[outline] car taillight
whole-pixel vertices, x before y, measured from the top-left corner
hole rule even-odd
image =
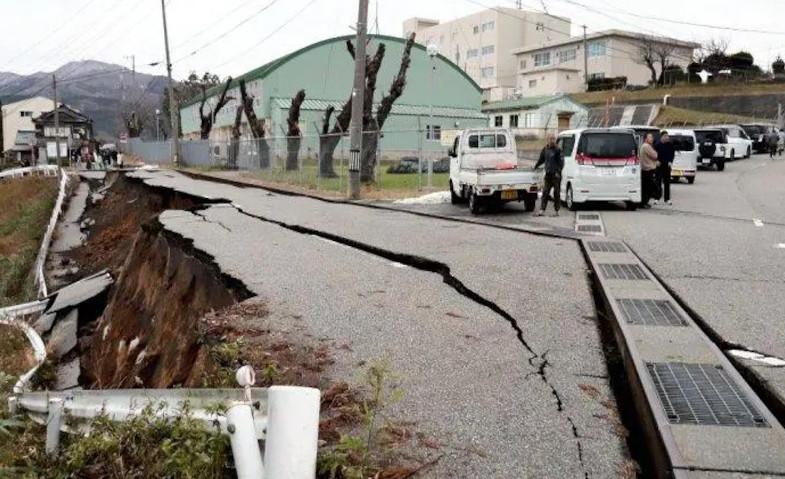
[[[640,161],[638,156],[632,156],[627,158],[625,164],[629,166],[635,165],[639,165]]]
[[[576,163],[579,165],[593,165],[593,160],[589,157],[585,155],[579,154],[577,155],[576,156]]]

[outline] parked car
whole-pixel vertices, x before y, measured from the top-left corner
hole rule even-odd
[[[514,201],[524,202],[526,211],[533,211],[536,206],[538,193],[543,177],[542,173],[533,171],[534,163],[528,164],[519,163],[514,137],[509,129],[491,128],[465,130],[458,135],[449,151],[450,160],[450,178],[449,185],[452,203],[457,204],[468,200],[470,211],[474,214],[479,214],[488,207]]]
[[[749,158],[752,153],[753,142],[749,138],[743,129],[738,125],[715,125],[708,128],[718,128],[724,131],[727,135],[727,140],[726,159],[732,160],[743,158]]]
[[[667,129],[669,140],[674,146],[675,150],[675,156],[671,173],[672,180],[679,180],[684,177],[690,185],[695,183],[699,153],[695,132],[691,130],[687,130]]]
[[[613,128],[609,129],[582,129],[565,131],[558,136],[557,143],[564,153],[565,161],[562,183],[562,196],[570,210],[576,210],[580,204],[592,201],[624,201],[630,210],[636,210],[641,201],[641,171],[638,153],[639,147],[634,131],[624,128]]]
[[[631,125],[627,126],[616,126],[611,128],[615,130],[632,130],[636,139],[636,146],[637,144],[639,149],[644,142],[647,134],[653,134],[655,144],[659,142],[662,130],[656,127],[643,125]]]
[[[772,125],[758,124],[742,124],[741,127],[751,140],[753,143],[753,152],[758,153],[767,153],[769,147],[767,139],[767,136],[773,128]]]
[[[717,171],[724,171],[726,158],[727,141],[727,134],[721,129],[703,128],[694,130],[699,153],[698,164],[699,167],[707,167],[716,166]]]

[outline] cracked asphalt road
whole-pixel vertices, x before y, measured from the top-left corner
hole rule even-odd
[[[213,256],[224,272],[242,281],[252,291],[269,301],[279,328],[295,328],[317,336],[351,343],[351,351],[338,350],[337,374],[353,380],[359,361],[388,356],[395,370],[403,377],[404,401],[395,406],[394,417],[412,421],[441,440],[444,456],[429,477],[616,477],[625,458],[624,439],[617,435],[605,401],[612,397],[585,266],[577,243],[415,216],[407,214],[270,194],[264,191],[193,180],[171,172],[137,172],[148,183],[199,196],[229,199],[234,205],[213,205],[196,212],[165,212],[160,219],[166,228],[194,241],[195,247]]]

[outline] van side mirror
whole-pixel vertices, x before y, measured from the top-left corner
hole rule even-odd
[[[454,147],[450,147],[448,150],[448,156],[453,158],[457,158],[457,154],[455,149]]]

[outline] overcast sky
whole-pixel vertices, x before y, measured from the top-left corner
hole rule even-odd
[[[356,22],[357,0],[166,0],[174,76],[181,79],[191,71],[211,71],[221,76],[238,75],[296,49],[326,38],[352,33],[349,26]],[[26,74],[38,71],[50,71],[71,60],[92,59],[131,66],[130,55],[136,55],[137,70],[164,75],[164,47],[160,0],[0,0],[4,31],[0,38],[0,70]],[[779,53],[785,54],[785,17],[781,0],[537,0],[523,0],[524,8],[542,10],[545,6],[550,13],[572,18],[574,34],[579,34],[581,24],[587,24],[590,32],[610,28],[635,30],[702,42],[712,38],[722,38],[730,42],[731,50],[748,49],[765,70]],[[515,7],[515,0],[370,0],[371,30],[393,35],[402,35],[402,20],[416,16],[446,21],[493,6]],[[777,32],[782,34],[763,34],[685,26],[658,20],[644,20],[632,14],[721,26]],[[160,60],[158,67],[144,66]]]

